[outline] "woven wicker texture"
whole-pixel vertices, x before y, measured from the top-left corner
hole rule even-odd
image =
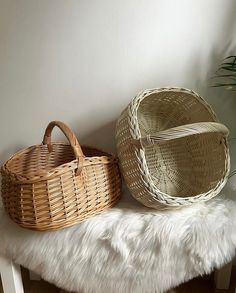
[[[81,147],[72,131],[64,124],[58,121],[53,121],[47,127],[42,144],[33,146],[19,152],[12,156],[3,166],[1,170],[2,176],[2,196],[5,209],[13,221],[26,228],[37,230],[53,230],[69,226],[80,222],[89,217],[97,214],[107,208],[116,204],[120,197],[121,193],[121,179],[117,159],[111,155],[97,149],[89,147]],[[58,126],[63,131],[70,143],[70,145],[63,143],[51,143],[51,133],[54,126]]]
[[[146,206],[159,209],[188,205],[196,202],[208,200],[217,195],[226,183],[230,167],[230,162],[227,139],[228,130],[224,125],[217,123],[217,119],[212,109],[200,96],[192,91],[181,88],[161,88],[144,91],[135,97],[123,112],[118,120],[116,130],[116,140],[121,169],[128,187],[134,197]]]

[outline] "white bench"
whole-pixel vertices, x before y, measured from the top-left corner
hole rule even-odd
[[[168,214],[154,211],[139,205],[129,197],[124,197],[117,207],[76,226],[55,232],[37,232],[24,229],[13,223],[0,207],[0,271],[4,289],[4,293],[22,293],[23,289],[21,276],[19,267],[15,262],[37,273],[45,280],[69,291],[94,291],[98,293],[112,292],[144,292],[154,288],[152,292],[172,288],[188,279],[211,272],[214,268],[219,267],[233,258],[236,246],[236,206],[235,199],[231,201],[223,198],[184,209],[173,211]],[[227,289],[229,285],[231,266],[230,263],[216,273],[215,281],[217,289]],[[118,279],[120,291],[115,290]],[[135,282],[140,277],[141,282]],[[130,284],[132,284],[132,288],[128,291]],[[150,280],[154,281],[150,285]]]
[[[1,276],[4,293],[24,293],[23,282],[22,283],[21,271],[20,266],[16,264],[9,259],[5,257],[0,255],[0,274]],[[215,285],[216,289],[221,289],[226,290],[229,288],[231,272],[232,267],[232,263],[230,263],[222,268],[222,269],[215,272]],[[40,276],[31,272],[30,279],[36,280],[40,280]],[[236,289],[235,292],[236,293]]]

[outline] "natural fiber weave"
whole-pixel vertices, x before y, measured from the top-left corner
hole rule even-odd
[[[128,187],[135,198],[146,206],[159,209],[187,205],[197,202],[208,200],[217,195],[226,183],[230,167],[230,162],[227,139],[228,129],[223,125],[217,122],[217,118],[210,106],[197,94],[192,91],[181,88],[161,88],[144,91],[135,97],[121,115],[117,123],[116,132],[116,138],[118,154],[120,161],[121,169]]]
[[[81,147],[72,131],[64,124],[58,121],[53,121],[48,126],[45,133],[44,139],[42,144],[33,146],[19,152],[12,156],[3,166],[1,170],[2,176],[2,196],[5,209],[12,219],[14,221],[23,227],[36,230],[53,230],[69,226],[80,222],[89,217],[97,214],[107,208],[116,204],[120,197],[121,191],[121,179],[117,159],[111,155],[97,149],[89,147]],[[70,143],[70,145],[63,143],[55,143],[51,144],[51,133],[54,126],[58,126],[63,131]]]

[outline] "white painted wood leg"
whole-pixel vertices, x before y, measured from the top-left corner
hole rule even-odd
[[[231,274],[232,267],[232,263],[230,263],[226,265],[219,270],[215,272],[215,285],[216,289],[221,290],[227,290],[229,289]]]
[[[9,259],[5,258],[5,257],[0,255],[0,271],[3,288],[4,293],[24,293],[23,285],[22,280],[20,266],[15,264]]]

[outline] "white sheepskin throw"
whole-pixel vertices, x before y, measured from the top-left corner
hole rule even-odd
[[[38,273],[46,280],[69,291],[91,293],[161,293],[182,283],[196,276],[206,274],[228,262],[234,257],[236,245],[236,203],[234,199],[220,197],[205,203],[198,204],[185,208],[173,211],[159,212],[141,206],[127,194],[118,206],[102,214],[70,228],[54,232],[35,232],[23,229],[19,227],[11,221],[2,209],[0,209],[0,253],[5,254],[16,262]]]

